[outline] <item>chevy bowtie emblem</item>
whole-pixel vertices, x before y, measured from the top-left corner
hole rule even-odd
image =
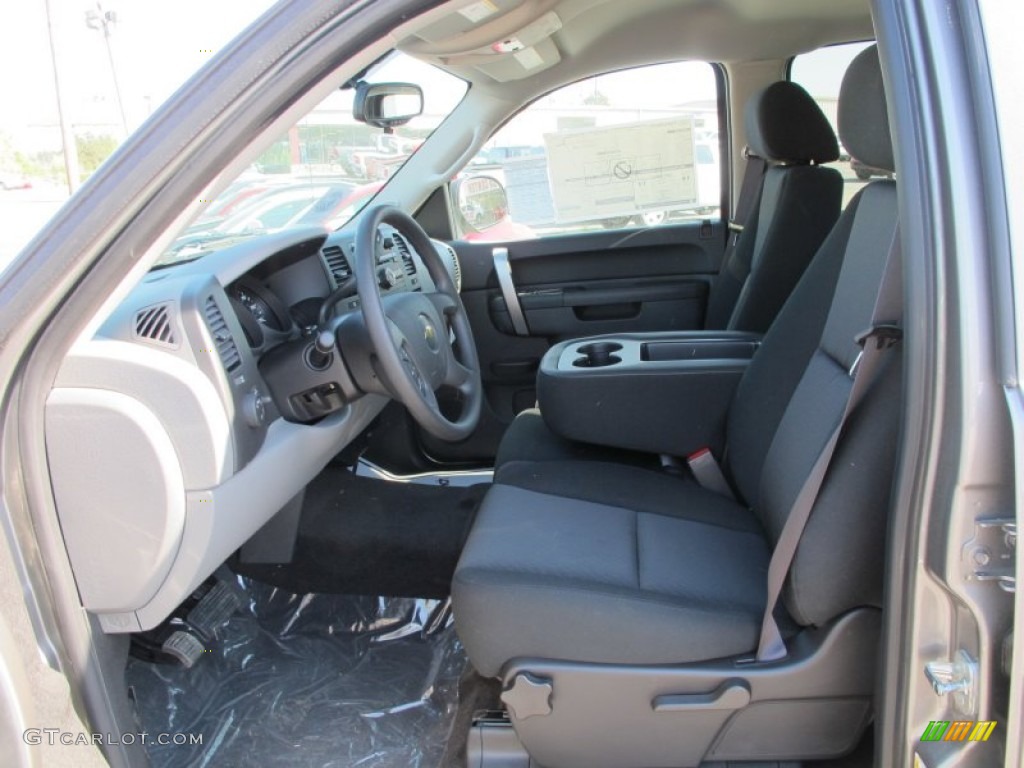
[[[434,325],[425,315],[421,315],[420,320],[423,328],[424,338],[428,347],[433,351],[437,351],[439,347],[438,335]]]

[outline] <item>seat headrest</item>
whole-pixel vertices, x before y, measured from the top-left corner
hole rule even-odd
[[[843,144],[850,156],[867,166],[892,172],[895,167],[885,94],[877,46],[873,45],[860,53],[849,65],[841,86],[838,105],[838,131]]]
[[[839,156],[838,143],[832,127],[816,102],[800,85],[786,81],[778,81],[754,94],[747,102],[745,112],[745,123],[748,145],[752,153],[770,161],[798,163],[824,163],[836,160]]]

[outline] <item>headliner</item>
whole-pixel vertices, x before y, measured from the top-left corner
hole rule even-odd
[[[718,62],[743,62],[784,59],[829,44],[869,39],[874,36],[868,2],[863,0],[461,0],[427,15],[430,21],[400,42],[399,49],[435,64],[471,82],[477,88],[503,96],[541,92],[595,73],[649,63],[690,59]],[[514,37],[526,49],[525,53],[496,52],[492,46]]]

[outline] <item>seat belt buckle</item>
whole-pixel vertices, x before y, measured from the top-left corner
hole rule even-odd
[[[737,246],[743,231],[744,226],[735,221],[731,220],[727,223],[728,238],[730,247],[735,247]]]
[[[724,476],[718,463],[709,448],[705,447],[687,456],[687,463],[691,472],[698,483],[702,487],[732,499],[736,499]]]
[[[860,349],[847,374],[854,379],[868,341],[874,339],[876,343],[876,348],[880,350],[889,348],[900,342],[903,337],[903,331],[901,327],[891,324],[880,324],[871,327],[857,334],[853,339]]]
[[[903,331],[901,327],[891,324],[878,324],[860,333],[855,336],[855,341],[863,350],[868,340],[875,339],[878,349],[889,348],[903,339]]]

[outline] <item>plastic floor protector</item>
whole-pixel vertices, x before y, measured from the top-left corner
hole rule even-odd
[[[238,576],[234,582],[243,597],[243,607],[217,631],[217,641],[192,668],[130,660],[125,674],[134,697],[141,729],[150,733],[202,734],[202,745],[147,745],[153,766],[319,766],[334,768],[379,768],[388,767],[437,768],[442,759],[457,711],[459,678],[468,663],[454,632],[449,601],[312,594],[298,595]]]

